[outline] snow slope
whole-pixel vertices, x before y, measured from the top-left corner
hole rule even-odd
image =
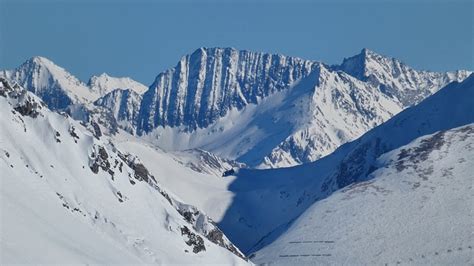
[[[375,163],[375,168],[365,181],[350,185],[321,201],[315,203],[285,229],[281,236],[271,244],[258,251],[252,258],[256,263],[270,263],[274,265],[387,265],[401,264],[422,265],[469,265],[474,263],[473,207],[474,149],[474,123],[464,126],[421,137],[404,146],[378,157]]]
[[[407,144],[419,137],[437,132],[469,124],[474,122],[474,75],[472,75],[461,83],[454,82],[415,106],[407,109],[381,125],[373,129],[356,140],[341,146],[333,153],[320,159],[316,162],[290,168],[272,169],[265,170],[245,169],[239,170],[228,189],[234,193],[233,203],[228,207],[225,215],[219,221],[220,226],[234,243],[246,252],[259,249],[270,243],[281,233],[277,228],[285,225],[296,218],[315,202],[325,198],[335,191],[355,183],[367,180],[367,176],[375,169],[377,158],[383,154]],[[273,238],[262,239],[268,234],[275,230]]]
[[[44,263],[48,264],[93,263],[113,264],[117,263],[136,264],[148,263],[171,264],[195,263],[200,264],[247,264],[241,254],[204,213],[191,205],[185,204],[163,189],[136,155],[121,152],[106,138],[97,138],[79,123],[66,116],[51,112],[39,98],[16,85],[12,86],[2,79],[0,85],[0,149],[1,212],[0,259],[1,264],[22,263]]]

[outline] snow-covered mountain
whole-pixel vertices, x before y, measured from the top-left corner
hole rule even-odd
[[[63,110],[73,105],[77,104],[81,105],[91,103],[100,97],[116,89],[129,89],[134,91],[139,94],[143,93],[147,88],[143,85],[129,78],[121,78],[111,77],[104,73],[99,76],[92,76],[86,85],[63,68],[57,65],[48,59],[43,57],[37,56],[28,60],[14,70],[4,70],[0,72],[0,77],[5,78],[11,82],[14,82],[38,95],[52,110]]]
[[[64,69],[56,65],[51,61],[43,57],[36,56],[28,60],[14,70],[5,70],[0,73],[1,76],[12,82],[15,82],[39,96],[50,108],[56,110],[64,109],[73,104],[88,102],[99,96],[92,91],[83,83]]]
[[[358,182],[366,181],[371,178],[370,174],[378,168],[377,159],[384,154],[408,144],[417,138],[438,132],[474,123],[474,75],[472,75],[461,83],[454,82],[415,106],[407,109],[381,125],[371,130],[358,139],[341,146],[333,153],[314,162],[295,167],[287,168],[260,170],[252,169],[242,169],[238,171],[235,178],[229,186],[229,190],[235,193],[232,205],[228,207],[225,216],[220,219],[220,226],[234,243],[246,252],[260,249],[273,241],[287,224],[296,218],[315,202],[322,200],[335,191]],[[427,143],[426,149],[435,149],[436,143]],[[264,237],[273,230],[273,236]]]
[[[296,58],[222,48],[202,48],[181,60],[177,67],[160,73],[148,91],[128,79],[115,79],[102,74],[85,84],[44,58],[34,58],[14,71],[1,71],[0,88],[0,136],[1,210],[9,215],[2,215],[1,263],[72,263],[247,264],[243,254],[251,254],[256,262],[289,264],[344,263],[353,262],[363,264],[444,262],[471,263],[469,230],[471,191],[474,132],[474,74],[464,71],[441,73],[414,70],[400,62],[366,50],[336,66]],[[318,251],[329,253],[308,253],[312,248],[294,246],[310,244],[329,244]],[[420,220],[428,217],[436,229],[421,228]],[[414,241],[413,248],[399,247],[408,241]],[[364,249],[370,249],[366,258],[359,258]],[[433,231],[446,241],[435,241]],[[443,211],[437,213],[439,201],[443,203]],[[263,168],[292,167],[273,169],[256,169],[252,166]],[[403,204],[404,210],[397,209],[396,204]],[[401,221],[409,222],[405,231]],[[19,86],[24,85],[37,96]],[[435,260],[430,255],[441,256]]]
[[[159,75],[149,91],[144,94],[139,116],[138,133],[147,135],[148,140],[167,150],[180,150],[198,148],[209,151],[223,157],[243,162],[251,166],[270,167],[290,166],[313,161],[332,152],[340,145],[357,137],[401,111],[436,91],[449,82],[462,80],[471,72],[463,71],[440,73],[414,70],[395,59],[390,59],[365,49],[358,55],[345,61],[339,66],[327,66],[321,63],[302,60],[297,58],[240,51],[230,48],[201,48],[191,55],[184,57],[176,67]]]
[[[375,126],[380,124],[407,107],[412,106],[450,82],[463,80],[471,72],[461,71],[441,73],[415,70],[395,59],[386,57],[366,49],[356,56],[344,60],[341,65],[329,66],[322,63],[281,55],[242,51],[231,48],[200,48],[193,53],[183,57],[175,67],[159,74],[148,90],[142,85],[128,78],[112,78],[105,74],[91,78],[87,86],[45,58],[33,58],[14,71],[4,71],[2,75],[37,93],[52,109],[65,109],[77,119],[86,121],[95,120],[114,134],[117,126],[131,133],[141,135],[150,142],[168,151],[177,152],[196,149],[204,150],[224,159],[239,161],[252,167],[269,168],[291,166],[314,161],[332,152],[339,146],[360,136]]]
[[[136,128],[136,122],[138,118],[138,114],[142,98],[142,94],[140,94],[133,90],[129,89],[115,89],[96,100],[94,103],[95,106],[103,107],[106,110],[110,111],[114,118],[121,127],[123,129],[129,132],[134,133]]]
[[[255,103],[274,92],[284,90],[296,81],[308,75],[313,69],[315,62],[287,56],[241,51],[231,48],[200,48],[190,55],[184,56],[175,67],[159,74],[145,95],[140,111],[140,117],[138,125],[138,132],[148,132],[159,126],[183,126],[190,130],[207,127],[218,119],[224,116],[233,108],[241,109],[251,103]]]
[[[382,92],[393,98],[397,99],[405,106],[410,106],[417,103],[452,81],[460,81],[468,76],[470,72],[462,70],[450,72],[440,72],[422,71],[416,70],[396,59],[383,56],[368,49],[363,49],[360,54],[344,59],[342,64],[333,66],[334,69],[343,71],[359,79],[379,88]]]
[[[119,77],[112,77],[105,73],[100,74],[102,75],[96,76],[92,76],[89,80],[87,84],[90,89],[95,92],[99,95],[103,96],[112,91],[118,89],[127,89],[132,91],[138,94],[142,94],[149,88],[144,85],[127,77],[117,78]]]
[[[135,264],[147,263],[174,264],[194,263],[203,264],[248,264],[239,250],[230,242],[210,218],[197,208],[176,199],[174,195],[161,187],[156,176],[147,169],[136,155],[120,151],[108,138],[95,135],[76,121],[67,116],[50,111],[38,97],[16,85],[10,85],[8,81],[0,78],[0,154],[2,229],[0,260],[2,264],[23,263],[68,264],[72,263]]]

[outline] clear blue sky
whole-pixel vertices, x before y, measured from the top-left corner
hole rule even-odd
[[[90,0],[82,1],[0,0],[0,69],[14,68],[30,57],[40,55],[49,58],[85,82],[93,74],[105,72],[117,76],[128,76],[149,85],[158,73],[175,65],[182,56],[202,46],[211,47],[217,46],[285,54],[310,59],[319,60],[332,64],[357,53],[364,47],[395,57],[416,68],[436,71],[462,69],[473,70],[473,5],[473,1],[409,0],[401,1],[266,1],[153,1],[147,0],[132,1]]]

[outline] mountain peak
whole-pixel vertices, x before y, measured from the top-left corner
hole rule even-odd
[[[381,56],[381,55],[372,50],[368,48],[363,48],[360,53],[359,56],[363,56],[363,57],[367,58],[371,56]]]
[[[116,89],[130,89],[135,92],[141,94],[145,92],[148,88],[144,85],[128,77],[113,77],[105,72],[97,76],[95,75],[90,78],[87,85],[91,90],[103,96],[108,93]]]
[[[52,63],[53,62],[45,57],[39,56],[35,56],[31,58],[28,61],[38,64],[42,64],[44,62]]]

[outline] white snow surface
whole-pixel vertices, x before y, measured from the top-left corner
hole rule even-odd
[[[102,75],[96,76],[92,76],[89,81],[88,84],[91,90],[92,90],[100,95],[104,95],[116,89],[129,89],[139,94],[143,94],[148,88],[148,87],[128,77],[112,77],[105,73],[100,74]]]
[[[376,161],[376,170],[369,175],[368,180],[351,185],[314,204],[292,223],[279,238],[256,253],[252,260],[259,264],[269,263],[273,265],[387,265],[401,264],[420,265],[471,265],[474,261],[474,236],[472,230],[474,226],[474,193],[473,189],[474,171],[474,123],[466,126],[419,138],[406,145],[381,156]],[[430,151],[429,143],[437,143],[436,147]]]
[[[226,249],[211,242],[203,235],[214,228],[202,213],[197,215],[194,224],[187,221],[179,212],[188,210],[197,213],[193,207],[176,201],[170,193],[166,198],[158,183],[138,181],[134,176],[136,172],[124,162],[115,146],[105,138],[97,139],[76,121],[48,110],[38,97],[23,90],[14,97],[0,96],[0,212],[1,219],[0,242],[0,263],[71,264],[79,263],[122,264],[248,264]],[[189,236],[181,234],[183,227],[187,227],[192,235],[202,239],[205,251],[193,253],[193,246],[188,246]],[[106,152],[112,174],[99,166],[97,174],[92,171],[93,160],[101,158],[101,149]],[[33,105],[32,110],[25,108]]]

